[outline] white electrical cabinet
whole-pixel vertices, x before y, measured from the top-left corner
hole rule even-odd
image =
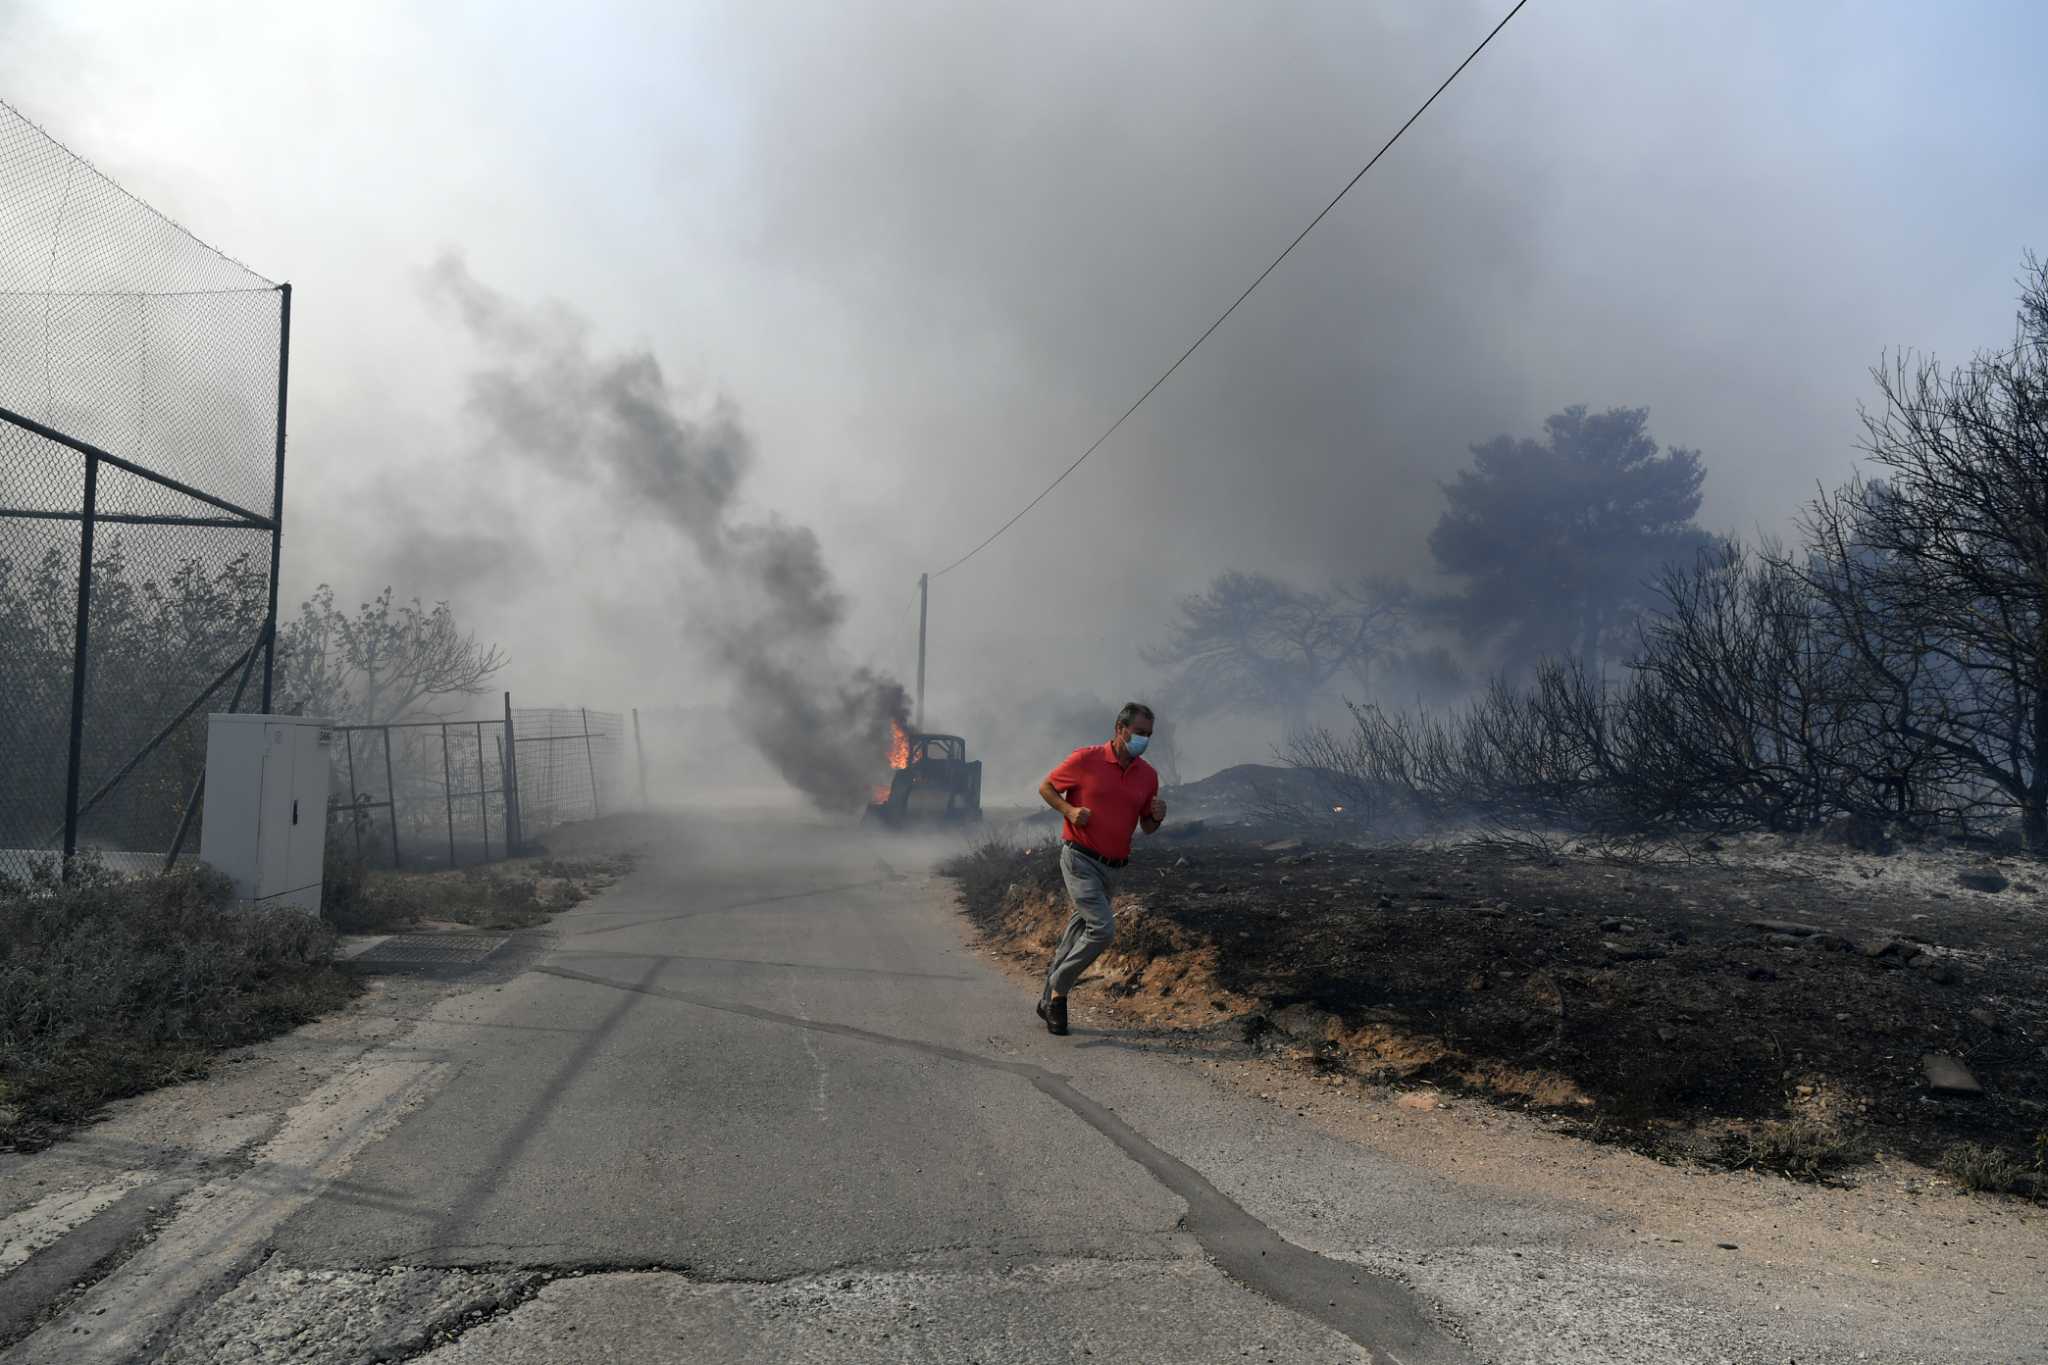
[[[232,879],[237,896],[248,904],[295,907],[318,913],[321,899],[333,728],[330,721],[305,717],[246,714],[210,715],[202,812],[201,859]]]

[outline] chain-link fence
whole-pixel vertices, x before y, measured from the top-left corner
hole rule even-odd
[[[268,703],[282,479],[290,292],[200,242],[0,102],[0,873],[19,874],[35,861],[94,846],[115,862],[162,864],[180,840],[198,800],[207,710],[248,709]]]
[[[507,773],[506,720],[434,721],[337,727],[333,755],[330,842],[339,841],[368,865],[417,869],[463,866],[505,858],[558,826],[615,812],[627,805],[626,732],[620,715],[577,708],[507,708],[515,752]]]

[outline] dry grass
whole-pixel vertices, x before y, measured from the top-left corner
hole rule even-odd
[[[1801,1115],[1787,1120],[1773,1120],[1725,1134],[1700,1155],[1711,1164],[1766,1171],[1797,1179],[1820,1180],[1862,1164],[1870,1157],[1868,1145],[1855,1133],[1832,1121]]]
[[[322,907],[323,916],[340,931],[350,933],[388,932],[433,920],[493,929],[518,929],[541,923],[553,914],[576,905],[626,873],[632,862],[623,854],[569,859],[529,859],[445,872],[370,871],[336,854],[330,843],[329,866]]]
[[[2041,1173],[2030,1169],[2019,1159],[2005,1150],[1970,1142],[1954,1144],[1944,1152],[1939,1163],[1940,1171],[1966,1190],[1983,1193],[2036,1195],[2048,1190]]]

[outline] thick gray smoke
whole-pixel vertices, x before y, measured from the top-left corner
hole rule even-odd
[[[439,259],[426,273],[430,296],[451,306],[490,362],[468,380],[468,402],[501,450],[549,472],[606,490],[616,505],[658,518],[683,535],[710,577],[710,590],[694,595],[687,625],[702,636],[735,685],[735,721],[783,776],[823,809],[846,810],[860,806],[888,749],[891,723],[908,721],[907,695],[894,680],[842,662],[836,638],[847,611],[811,530],[776,518],[750,523],[735,517],[734,502],[752,460],[751,444],[731,404],[720,402],[702,419],[685,415],[652,353],[595,353],[581,318],[560,306],[524,309],[476,280],[458,257]]]

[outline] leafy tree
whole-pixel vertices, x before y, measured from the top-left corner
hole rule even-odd
[[[1706,474],[1696,450],[1661,450],[1647,430],[1648,409],[1616,408],[1596,415],[1577,404],[1547,419],[1543,440],[1502,435],[1472,448],[1474,464],[1444,488],[1449,505],[1429,539],[1438,567],[1467,581],[1464,590],[1441,604],[1446,616],[1471,642],[1495,641],[1510,672],[1521,672],[1540,656],[1571,658],[1595,678],[1615,649],[1624,645],[1653,594],[1651,585],[1665,565],[1690,562],[1714,540],[1694,523]]]
[[[301,607],[299,620],[279,626],[280,709],[327,717],[349,724],[377,724],[415,717],[440,699],[480,695],[506,661],[502,652],[460,629],[447,602],[428,609],[417,599],[397,604],[390,586],[350,615],[336,607],[332,588],[323,583]]]
[[[1302,589],[1261,574],[1228,572],[1218,576],[1205,592],[1185,598],[1166,642],[1141,651],[1147,662],[1169,671],[1168,692],[1183,718],[1221,710],[1279,710],[1295,730],[1305,725],[1308,706],[1338,675],[1348,673],[1363,686],[1373,662],[1402,643],[1407,633],[1410,593],[1400,584],[1368,579],[1320,591]]]
[[[121,535],[96,541],[91,595],[81,799],[87,799],[259,638],[266,608],[267,565],[242,554],[215,566],[186,558],[159,576],[135,560]],[[50,545],[30,561],[0,560],[0,753],[0,847],[42,847],[63,822],[76,609],[76,546]],[[205,715],[202,708],[84,817],[86,836],[117,848],[161,848],[167,844],[203,754]],[[224,709],[233,681],[214,694],[211,709]]]
[[[91,600],[81,797],[88,799],[260,638],[267,606],[267,563],[244,553],[217,564],[187,557],[154,574],[117,533],[96,542]],[[340,613],[324,585],[280,631],[274,706],[349,721],[395,720],[441,697],[479,693],[505,660],[458,629],[447,606],[394,605],[389,588],[352,617]],[[51,544],[30,559],[0,558],[0,822],[0,848],[41,848],[63,822],[76,609],[76,545]],[[167,848],[203,760],[208,712],[226,709],[237,682],[231,675],[206,703],[84,816],[85,837],[116,849]],[[258,706],[260,659],[250,673],[242,709]]]

